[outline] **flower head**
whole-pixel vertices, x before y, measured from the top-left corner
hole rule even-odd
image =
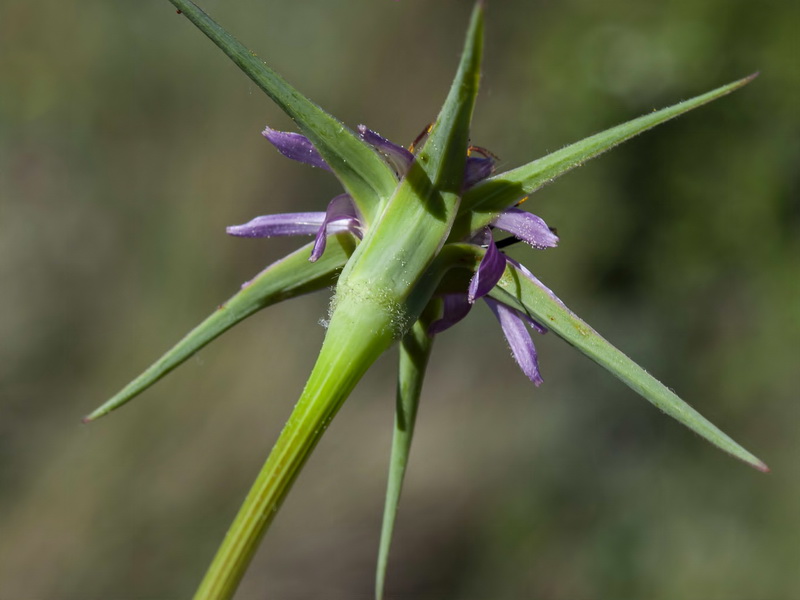
[[[228,229],[229,234],[246,237],[310,235],[314,241],[265,269],[141,375],[85,419],[90,421],[126,403],[227,329],[268,305],[336,284],[331,318],[320,353],[298,402],[206,576],[197,597],[231,597],[263,533],[326,428],[363,374],[382,353],[400,339],[397,416],[380,550],[376,597],[380,597],[392,528],[432,337],[462,319],[478,299],[483,299],[496,316],[517,363],[537,386],[542,380],[529,328],[544,334],[545,327],[591,358],[659,408],[724,450],[763,471],[768,468],[578,318],[525,267],[505,255],[493,232],[501,230],[539,250],[554,247],[559,240],[542,219],[519,208],[521,200],[547,183],[631,137],[744,86],[754,75],[599,133],[502,174],[495,174],[495,158],[489,151],[469,145],[469,129],[480,78],[485,0],[478,0],[473,11],[458,70],[438,118],[410,148],[399,146],[363,126],[356,133],[298,92],[189,0],[170,0],[211,39],[300,126],[301,134],[265,129],[264,136],[285,156],[332,172],[344,186],[344,193],[329,201],[326,211],[270,215]]]
[[[535,346],[528,331],[528,326],[543,335],[548,330],[530,316],[502,302],[486,297],[502,277],[508,263],[520,266],[501,251],[493,238],[493,230],[510,233],[515,241],[522,241],[539,250],[556,247],[559,239],[540,217],[514,206],[501,211],[490,225],[482,228],[465,241],[487,250],[463,293],[442,293],[442,316],[428,327],[430,336],[445,331],[466,317],[475,302],[483,298],[499,322],[513,357],[525,375],[537,386],[542,383]],[[284,213],[257,217],[246,224],[227,227],[227,233],[234,236],[256,238],[303,235],[314,235],[315,239],[308,261],[316,262],[325,251],[327,236],[347,232],[359,240],[363,238],[363,225],[349,194],[340,194],[330,201],[325,212]],[[298,133],[277,131],[268,127],[261,133],[282,155],[293,160],[330,171],[330,168],[307,137]],[[413,150],[426,135],[427,129],[408,150],[361,124],[358,129],[359,136],[377,151],[401,180],[407,173],[416,159]],[[469,146],[461,187],[464,192],[493,174],[497,157],[481,147]]]

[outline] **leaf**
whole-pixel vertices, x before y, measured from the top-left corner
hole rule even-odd
[[[280,76],[194,4],[188,0],[169,0],[172,4],[212,41],[285,112],[294,120],[320,153],[354,200],[364,220],[368,225],[397,186],[395,175],[383,159],[351,130],[291,86]]]
[[[395,419],[388,479],[376,572],[376,585],[375,592],[376,600],[381,600],[383,595],[388,558],[403,482],[407,466],[424,376],[432,348],[433,338],[428,336],[427,332],[431,322],[438,312],[439,302],[418,321],[400,343],[400,349]]]
[[[761,471],[769,471],[765,464],[730,438],[693,408],[601,336],[566,307],[556,296],[529,273],[509,263],[503,278],[489,296],[512,306],[518,307],[610,372],[659,409],[680,422],[719,448]]]
[[[667,108],[651,113],[591,136],[525,165],[487,179],[469,190],[464,197],[461,211],[449,239],[454,241],[465,239],[468,234],[488,225],[499,212],[511,206],[525,196],[534,192],[551,181],[621,143],[653,127],[692,110],[741,88],[756,77],[757,73]]]
[[[84,422],[90,422],[118,408],[140,394],[221,334],[259,310],[287,299],[331,286],[335,281],[336,274],[342,267],[355,247],[353,237],[345,233],[329,236],[326,251],[315,264],[308,261],[313,244],[308,244],[265,269],[245,287],[226,302],[140,375],[100,407],[84,418]]]

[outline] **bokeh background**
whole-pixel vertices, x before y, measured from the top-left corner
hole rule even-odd
[[[742,91],[637,138],[537,193],[526,206],[558,228],[562,246],[546,252],[511,250],[591,324],[772,467],[765,476],[727,457],[666,417],[553,335],[536,338],[546,384],[535,390],[516,368],[486,307],[436,341],[390,564],[388,598],[400,600],[791,599],[800,597],[800,441],[797,403],[800,360],[799,4],[785,0],[489,1],[484,75],[472,140],[502,156],[501,168],[514,167],[596,131],[760,70],[761,76]],[[223,227],[269,212],[322,209],[339,188],[330,175],[282,159],[258,134],[265,124],[289,129],[290,121],[165,0],[132,2],[13,0],[0,4],[0,599],[162,599],[189,598],[303,386],[321,341],[328,297],[322,293],[270,308],[224,336],[131,405],[88,427],[79,419],[133,377],[261,268],[298,245],[297,240],[229,240]],[[435,116],[454,71],[471,5],[464,0],[304,0],[301,4],[272,0],[205,1],[202,6],[302,90],[353,127],[360,122],[406,144]],[[239,598],[359,600],[371,597],[392,420],[396,352],[390,351],[357,387],[302,474],[240,588]]]

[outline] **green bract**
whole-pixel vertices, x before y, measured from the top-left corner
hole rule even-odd
[[[187,18],[208,36],[297,123],[349,194],[359,214],[363,240],[349,233],[332,234],[319,261],[308,262],[311,243],[267,268],[135,380],[84,420],[92,421],[129,401],[223,332],[260,309],[307,292],[336,285],[330,321],[320,355],[297,404],[219,550],[198,591],[196,598],[228,598],[233,594],[262,537],[302,466],[349,393],[376,358],[397,341],[401,342],[396,424],[379,558],[376,596],[381,597],[391,533],[412,436],[419,396],[432,341],[429,327],[440,313],[439,293],[466,291],[466,283],[488,252],[473,240],[489,225],[522,198],[574,167],[649,128],[720,97],[746,84],[752,76],[599,133],[516,169],[489,178],[465,191],[464,180],[470,122],[479,82],[483,32],[483,2],[478,3],[473,12],[462,57],[452,87],[423,147],[416,154],[407,173],[397,174],[378,153],[355,133],[295,90],[188,0],[170,0]],[[488,296],[554,332],[627,384],[649,401],[726,452],[763,471],[768,468],[585,324],[521,265],[508,261]]]

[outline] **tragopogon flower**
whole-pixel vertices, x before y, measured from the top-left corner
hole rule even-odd
[[[263,133],[285,156],[334,172],[346,191],[329,202],[326,211],[265,216],[227,230],[230,234],[251,237],[312,234],[314,241],[265,269],[147,370],[84,420],[94,420],[129,401],[223,332],[263,308],[298,295],[335,286],[330,319],[321,351],[303,392],[198,590],[197,598],[230,598],[272,519],[323,432],[364,373],[383,352],[399,341],[397,409],[377,574],[376,597],[381,596],[391,534],[433,334],[443,331],[465,316],[476,300],[484,299],[498,319],[515,358],[525,374],[537,385],[541,383],[536,352],[527,327],[555,333],[624,382],[647,400],[723,450],[763,471],[768,468],[578,318],[524,266],[502,254],[503,240],[495,243],[493,231],[504,231],[538,249],[554,247],[558,240],[542,219],[519,208],[522,199],[564,173],[641,132],[731,92],[751,81],[751,76],[591,136],[508,172],[495,174],[492,154],[469,145],[469,128],[479,83],[485,0],[477,0],[458,71],[437,119],[413,147],[406,149],[361,126],[356,133],[298,92],[189,0],[170,0],[296,122],[302,133],[284,133],[268,129]]]
[[[526,325],[541,333],[546,333],[546,328],[526,314],[487,296],[503,275],[509,258],[499,250],[491,232],[495,229],[512,234],[515,240],[522,241],[539,250],[557,246],[558,238],[540,217],[513,206],[501,212],[493,222],[466,241],[487,249],[467,289],[462,293],[443,293],[443,315],[427,328],[430,335],[442,332],[466,317],[475,301],[482,297],[498,320],[515,360],[525,375],[538,386],[542,383],[536,351]],[[257,238],[304,235],[315,235],[315,240],[308,261],[315,262],[323,255],[328,235],[347,232],[359,239],[363,239],[363,229],[351,196],[342,193],[330,201],[325,212],[286,213],[260,216],[245,224],[227,227],[227,232],[233,236]],[[330,171],[329,167],[307,137],[297,133],[277,131],[268,127],[261,133],[283,155],[293,160]],[[361,124],[358,129],[361,138],[378,151],[399,178],[405,177],[414,160],[413,151],[393,143]],[[470,147],[465,165],[462,189],[465,191],[492,174],[495,168],[495,156],[479,147]],[[521,265],[512,261],[521,270]]]

